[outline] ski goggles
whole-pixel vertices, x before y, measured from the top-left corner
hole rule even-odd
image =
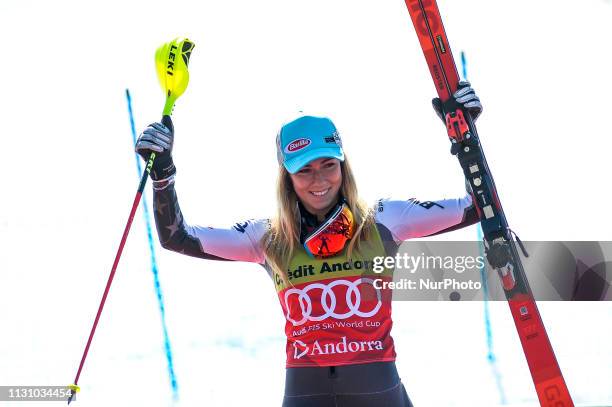
[[[342,203],[336,209],[327,219],[323,224],[308,235],[304,241],[303,246],[310,257],[321,258],[331,257],[336,255],[343,251],[346,242],[352,238],[354,230],[354,220],[352,212],[346,203]]]

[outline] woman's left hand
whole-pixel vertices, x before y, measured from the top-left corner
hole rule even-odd
[[[453,97],[463,110],[469,112],[474,122],[477,120],[483,109],[482,105],[479,98],[471,86],[470,82],[466,81],[460,81],[457,90],[453,95]],[[436,113],[441,120],[446,123],[445,117],[446,113],[443,108],[443,104],[439,98],[434,98],[431,102]]]

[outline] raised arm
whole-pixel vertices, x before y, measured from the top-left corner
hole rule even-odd
[[[479,221],[479,217],[475,206],[472,202],[472,190],[466,181],[466,189],[468,193],[463,199],[449,199],[437,201],[420,201],[414,198],[405,201],[393,200],[382,200],[378,201],[377,222],[387,227],[397,242],[414,238],[435,235],[466,227]],[[454,105],[470,112],[474,122],[482,111],[482,104],[469,82],[463,81],[459,83],[459,88],[453,95]],[[436,113],[445,124],[445,107],[439,98],[434,98],[431,102]]]
[[[175,177],[176,171],[171,155],[174,138],[174,128],[169,116],[164,116],[162,123],[154,123],[147,127],[137,140],[136,150],[146,161],[153,150],[157,155],[150,173],[153,180],[154,202],[154,215],[161,246],[167,249],[190,256],[213,260],[231,260],[263,263],[264,259],[259,242],[261,237],[265,231],[267,221],[248,221],[231,228],[218,228],[195,226],[190,226],[185,220],[180,208],[175,187]]]
[[[174,175],[166,180],[153,182],[154,198],[154,213],[155,221],[161,246],[166,249],[191,256],[207,259],[216,260],[230,260],[230,259],[219,257],[205,251],[201,242],[196,235],[193,228],[185,222],[184,218],[180,209],[174,185]]]
[[[470,195],[460,199],[449,199],[434,201],[420,201],[414,198],[406,200],[398,200],[382,199],[377,202],[376,221],[386,227],[392,234],[394,239],[398,242],[414,238],[430,236],[465,227],[478,222],[478,217]]]

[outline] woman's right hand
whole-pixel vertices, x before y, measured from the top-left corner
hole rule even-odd
[[[154,151],[156,155],[150,174],[152,179],[156,181],[165,179],[175,174],[176,170],[171,155],[174,138],[174,130],[172,121],[169,115],[164,115],[161,122],[151,123],[139,136],[135,148],[136,152],[147,162]]]
[[[470,82],[466,81],[460,81],[457,90],[452,96],[456,104],[460,106],[465,111],[469,112],[474,122],[475,122],[482,112],[483,108],[479,98],[471,86]],[[443,102],[437,97],[432,100],[432,104],[435,111],[439,118],[446,124],[446,114]]]

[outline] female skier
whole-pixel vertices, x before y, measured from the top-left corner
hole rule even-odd
[[[203,259],[254,262],[263,266],[273,280],[286,321],[287,353],[284,407],[371,406],[405,407],[412,406],[396,369],[394,345],[391,333],[391,290],[375,288],[374,280],[391,281],[393,269],[373,270],[375,257],[394,256],[402,241],[444,232],[474,223],[477,219],[470,195],[460,199],[420,202],[416,200],[379,200],[374,207],[368,207],[358,196],[356,183],[336,128],[331,120],[323,117],[303,116],[283,126],[277,136],[278,179],[277,184],[278,213],[270,220],[248,220],[226,229],[192,226],[185,223],[174,186],[176,170],[171,155],[174,136],[173,125],[169,116],[164,116],[162,123],[152,123],[139,137],[135,150],[146,160],[153,151],[157,153],[151,173],[153,181],[155,218],[161,245],[167,249]],[[467,81],[462,83],[453,98],[475,119],[482,109],[479,99]],[[434,110],[443,119],[444,111],[439,99],[433,99]]]

